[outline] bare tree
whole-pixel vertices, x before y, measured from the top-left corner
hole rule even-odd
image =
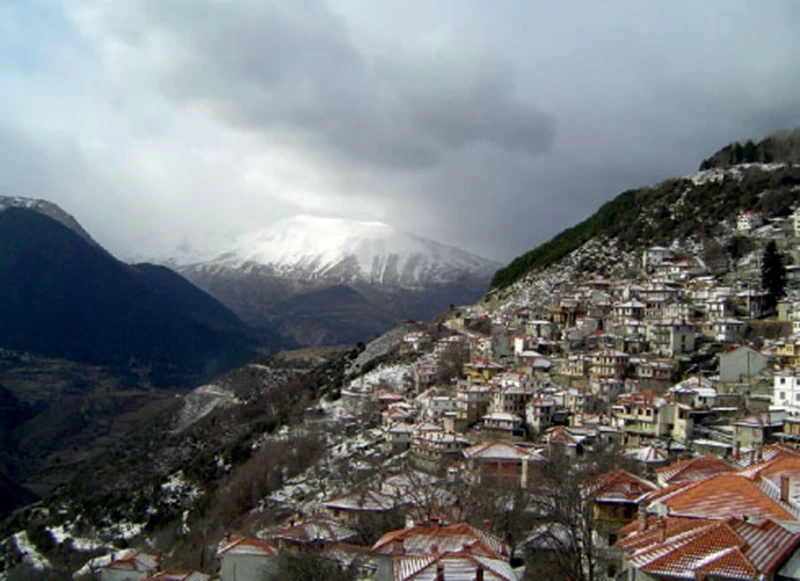
[[[352,567],[344,568],[336,561],[325,557],[313,551],[285,551],[280,553],[278,560],[276,577],[271,573],[265,574],[264,580],[279,579],[291,579],[297,581],[354,581],[357,577]]]
[[[440,355],[438,361],[439,368],[438,375],[438,382],[445,385],[449,385],[453,379],[457,379],[463,375],[463,365],[469,361],[469,353],[459,345],[449,345]]]

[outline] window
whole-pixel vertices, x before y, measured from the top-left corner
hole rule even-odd
[[[786,379],[785,377],[781,377],[780,380],[780,384],[783,385],[786,383]]]
[[[780,392],[779,392],[778,396],[780,400],[785,400],[786,398],[786,392],[782,392],[784,391]]]
[[[796,393],[795,396],[795,402],[800,402],[800,393]]]

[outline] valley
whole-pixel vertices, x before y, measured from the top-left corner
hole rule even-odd
[[[459,570],[500,579],[616,579],[655,570],[661,559],[683,560],[685,533],[693,537],[689,573],[726,571],[702,540],[714,537],[724,551],[740,551],[742,567],[772,576],[800,550],[795,522],[800,513],[791,484],[800,472],[794,391],[800,286],[794,267],[800,258],[800,171],[796,165],[773,160],[716,167],[622,194],[591,217],[498,271],[488,292],[477,301],[449,305],[426,321],[376,319],[376,336],[349,347],[309,347],[266,354],[190,388],[152,386],[150,370],[132,365],[113,370],[4,350],[0,381],[6,387],[0,402],[15,418],[1,433],[14,446],[10,465],[42,499],[12,512],[3,526],[2,570],[8,580],[74,574],[80,579],[139,559],[152,575],[175,569],[203,578],[237,579],[243,557],[258,560],[258,579],[312,578],[321,572],[331,579],[380,580]],[[333,326],[345,327],[363,307],[356,282],[340,281],[302,301],[295,296],[279,304],[287,317],[327,317]],[[196,313],[220,308],[172,278],[170,301],[191,290]],[[742,534],[761,543],[781,537],[768,563],[739,541]],[[310,324],[304,331],[320,343],[331,337]],[[31,501],[11,482],[11,502]],[[236,319],[220,310],[213,319],[235,326]]]

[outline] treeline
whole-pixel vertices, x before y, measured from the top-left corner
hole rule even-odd
[[[800,128],[789,131],[785,130],[775,133],[757,143],[752,140],[747,140],[744,144],[737,142],[729,144],[701,163],[700,170],[706,170],[714,168],[723,168],[746,163],[766,163],[777,162],[796,163],[800,162]]]

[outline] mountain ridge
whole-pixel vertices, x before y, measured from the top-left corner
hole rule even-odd
[[[796,188],[800,183],[800,167],[794,160],[793,148],[786,146],[786,160],[774,155],[769,162],[742,162],[717,166],[707,160],[701,165],[706,169],[678,178],[671,178],[654,185],[627,190],[602,205],[599,209],[579,223],[564,230],[549,240],[520,255],[495,273],[490,285],[491,291],[505,289],[528,275],[557,263],[589,241],[601,237],[618,239],[624,248],[635,246],[643,239],[653,244],[668,244],[676,237],[712,238],[719,233],[719,220],[734,219],[739,212],[753,210],[776,215],[788,215],[800,195]],[[800,129],[775,135],[786,135],[789,140],[800,136]],[[715,153],[725,159],[734,144]],[[761,142],[776,143],[779,137],[772,137]]]
[[[212,370],[196,357],[204,353],[210,360],[222,356],[219,363],[232,356],[231,363],[242,363],[253,354],[242,340],[206,326],[157,290],[157,286],[134,267],[119,262],[99,246],[89,243],[73,229],[32,208],[16,206],[0,212],[0,311],[4,323],[0,337],[2,347],[93,364],[126,365],[133,359],[144,365],[156,365],[167,374],[163,379],[167,382],[174,365],[185,366],[204,377]]]
[[[228,268],[243,270],[261,268],[273,275],[300,280],[329,279],[339,282],[366,282],[414,288],[431,284],[452,282],[465,272],[488,275],[500,264],[449,245],[401,231],[383,222],[299,215],[272,224],[263,229],[240,236],[232,246],[208,260],[172,261],[180,269],[187,267],[209,270]]]
[[[180,265],[178,259],[172,262],[179,273],[226,305],[246,323],[258,328],[269,327],[279,330],[287,342],[297,345],[346,345],[369,339],[397,322],[408,319],[429,319],[452,303],[474,302],[487,290],[489,279],[499,264],[451,246],[404,232],[382,222],[369,222],[302,215],[279,222],[259,231],[243,236],[226,251],[209,260]]]

